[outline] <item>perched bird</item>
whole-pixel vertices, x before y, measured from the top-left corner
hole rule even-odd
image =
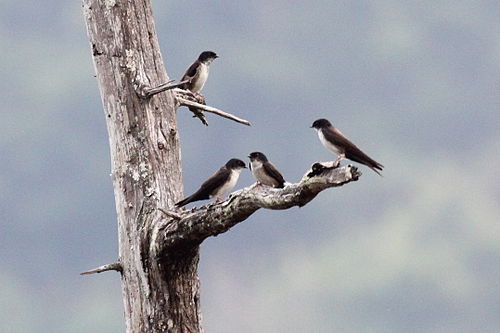
[[[207,180],[206,180],[196,192],[190,196],[176,203],[175,206],[181,207],[191,202],[208,199],[215,197],[218,202],[222,196],[226,194],[235,186],[240,174],[241,170],[247,166],[245,164],[242,160],[233,158],[229,160],[229,161]]]
[[[317,130],[320,141],[326,148],[334,153],[339,155],[335,162],[338,165],[343,158],[346,158],[359,163],[366,165],[378,174],[381,175],[378,170],[382,171],[383,165],[375,161],[363,152],[336,128],[326,119],[319,119],[313,122],[311,127]]]
[[[272,163],[268,161],[267,157],[263,153],[259,152],[253,152],[249,154],[250,162],[250,168],[252,173],[259,183],[273,187],[279,188],[283,188],[285,181],[282,175]]]
[[[202,89],[208,77],[209,71],[209,67],[213,60],[218,57],[216,53],[211,51],[203,51],[199,56],[197,60],[190,66],[182,77],[181,81],[190,80],[188,83],[185,84],[180,88],[189,90],[195,93],[199,93]]]

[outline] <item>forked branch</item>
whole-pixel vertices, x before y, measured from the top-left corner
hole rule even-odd
[[[334,168],[326,164],[316,163],[304,176],[300,182],[286,185],[284,189],[278,189],[256,184],[233,193],[227,200],[219,203],[213,203],[186,211],[181,211],[182,219],[172,220],[164,220],[157,224],[153,233],[152,245],[157,248],[154,250],[164,252],[165,248],[193,245],[201,243],[205,238],[223,233],[238,223],[243,221],[260,208],[276,210],[288,209],[294,206],[303,206],[313,199],[320,192],[331,187],[337,187],[358,179],[361,174],[356,167],[350,165]]]
[[[171,80],[156,87],[154,87],[138,86],[136,90],[137,94],[142,98],[146,99],[151,97],[159,93],[179,87],[189,82],[189,80],[185,80],[177,83],[171,83],[175,80]]]
[[[204,111],[215,114],[242,124],[249,126],[251,126],[250,122],[216,108],[206,105],[203,95],[179,88],[183,85],[189,82],[189,80],[185,80],[177,83],[171,83],[175,80],[171,80],[156,87],[150,87],[140,84],[135,85],[136,94],[142,98],[147,99],[157,94],[165,91],[174,89],[177,106],[187,106],[191,112],[193,112],[194,116],[199,118],[204,125],[208,125],[208,123],[203,112]]]
[[[215,114],[219,115],[220,116],[234,121],[251,127],[251,123],[248,121],[240,118],[229,113],[227,113],[223,111],[213,107],[201,104],[186,99],[180,98],[177,99],[180,105],[184,106],[191,107]]]
[[[179,106],[184,106],[188,107],[191,111],[195,110],[199,112],[204,111],[215,114],[220,116],[234,121],[248,126],[252,124],[248,121],[240,118],[236,116],[213,107],[206,105],[203,96],[199,94],[196,95],[189,91],[177,88],[174,91],[177,102]]]

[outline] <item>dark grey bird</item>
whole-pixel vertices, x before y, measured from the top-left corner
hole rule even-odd
[[[279,188],[283,188],[285,181],[282,175],[272,163],[268,161],[267,157],[263,153],[259,152],[253,152],[249,154],[250,162],[250,168],[252,173],[259,183],[269,186]]]
[[[378,170],[382,171],[384,166],[371,158],[362,151],[354,144],[342,133],[336,128],[326,119],[319,119],[313,122],[311,127],[317,130],[320,141],[326,148],[334,153],[339,155],[335,161],[336,166],[344,158],[366,165],[378,174],[381,175]]]
[[[202,89],[208,77],[210,64],[218,57],[216,53],[212,51],[203,51],[199,56],[197,60],[190,66],[182,77],[181,81],[189,80],[189,82],[180,87],[183,89],[187,89],[195,93],[199,93]]]
[[[181,207],[189,203],[196,201],[203,200],[215,197],[217,201],[220,201],[221,197],[228,193],[236,184],[242,169],[247,167],[242,160],[234,158],[230,160],[207,180],[200,187],[195,193],[176,203],[175,206]]]

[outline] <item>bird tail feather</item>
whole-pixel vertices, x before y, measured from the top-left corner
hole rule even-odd
[[[373,161],[372,165],[369,166],[370,168],[380,176],[383,177],[381,173],[378,170],[382,171],[384,166],[381,164],[375,161]]]
[[[193,200],[194,195],[191,195],[176,203],[175,206],[180,207],[184,206],[189,203],[195,200]]]

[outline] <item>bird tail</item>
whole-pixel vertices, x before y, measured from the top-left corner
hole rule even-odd
[[[380,176],[383,177],[381,173],[378,170],[382,171],[384,166],[381,164],[373,160],[373,162],[369,167]]]
[[[184,206],[189,203],[195,201],[194,198],[194,194],[192,195],[187,197],[180,201],[175,204],[175,206],[180,207]]]

